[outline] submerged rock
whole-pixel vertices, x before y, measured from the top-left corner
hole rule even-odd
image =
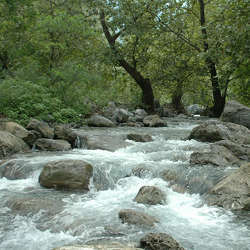
[[[79,160],[60,160],[58,161],[54,161],[47,164],[43,169],[39,177],[39,183],[43,186],[49,188],[63,189],[76,190],[83,190],[88,191],[89,189],[90,178],[92,177],[93,173],[93,167],[89,163]]]
[[[71,148],[71,146],[67,141],[63,140],[56,140],[50,139],[43,138],[36,140],[35,145],[36,148],[40,150],[51,151],[63,151],[70,150]]]
[[[153,141],[152,137],[149,135],[143,134],[145,135],[137,134],[128,134],[127,137],[127,139],[138,142],[149,142]]]
[[[184,250],[184,248],[180,246],[180,244],[174,239],[169,235],[164,233],[149,233],[140,240],[140,247],[141,247],[146,250]]]
[[[27,126],[27,129],[30,130],[34,130],[39,132],[42,136],[42,137],[52,139],[54,136],[54,129],[52,128],[45,122],[34,119],[31,119],[31,120]]]
[[[119,212],[119,217],[122,221],[122,223],[134,224],[135,225],[147,226],[151,227],[155,225],[154,224],[158,222],[155,218],[146,214],[142,212],[137,211],[130,209],[124,209]]]
[[[134,200],[138,203],[148,204],[149,205],[153,205],[162,204],[166,202],[166,195],[163,191],[156,187],[152,186],[144,186],[140,188],[140,189]]]
[[[230,122],[242,125],[250,129],[250,108],[239,103],[235,101],[230,101],[226,103],[224,110],[221,116],[221,120],[225,122]]]
[[[29,146],[21,139],[17,137],[6,131],[0,131],[0,159],[11,155],[15,153],[21,152],[25,152],[29,151]]]
[[[126,245],[116,242],[108,244],[103,244],[87,245],[83,245],[67,246],[59,247],[52,249],[55,250],[121,250],[119,249],[128,250],[143,250],[140,248],[135,248],[134,246]]]

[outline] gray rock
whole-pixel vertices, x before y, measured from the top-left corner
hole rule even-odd
[[[186,110],[189,116],[190,115],[200,115],[204,112],[205,108],[202,106],[198,104],[192,104],[194,105],[189,105],[186,109]]]
[[[21,160],[14,159],[4,162],[0,167],[0,178],[4,177],[10,180],[23,179],[27,178],[27,175],[31,173],[33,169],[29,168],[27,169],[24,167],[25,161]]]
[[[146,116],[143,120],[144,125],[148,127],[162,127],[166,126],[166,123],[157,115],[148,115],[150,116]]]
[[[166,202],[166,195],[163,191],[156,187],[152,186],[144,186],[140,188],[140,189],[134,200],[138,203],[148,204],[149,205],[153,205],[162,204]]]
[[[149,142],[153,141],[152,137],[150,135],[142,134],[144,135],[140,134],[128,134],[127,137],[127,139],[138,142]]]
[[[134,111],[135,117],[135,121],[140,122],[142,122],[144,118],[148,115],[146,111],[143,109],[137,109]]]
[[[146,250],[184,250],[184,248],[180,246],[180,244],[174,239],[169,235],[164,233],[150,233],[146,235],[140,240],[140,247]]]
[[[152,177],[153,173],[152,174],[152,170],[150,170],[150,169],[143,166],[139,166],[135,168],[132,171],[132,175],[136,176],[140,178],[145,178]]]
[[[211,189],[206,198],[209,205],[214,205],[221,206],[225,208],[235,210],[242,209],[250,211],[250,163],[247,163],[230,175],[222,180]]]
[[[39,132],[42,136],[42,137],[52,139],[54,136],[54,129],[49,126],[46,122],[35,120],[37,119],[31,119],[31,120],[27,126],[27,129],[30,130],[34,130]]]
[[[71,148],[71,146],[67,141],[63,140],[58,140],[42,138],[35,141],[35,147],[40,150],[49,151],[63,151],[70,150]]]
[[[0,131],[0,159],[11,155],[15,153],[21,152],[25,152],[29,151],[29,146],[21,139],[17,137],[6,131]]]
[[[113,112],[113,116],[114,120],[120,123],[126,123],[131,115],[132,115],[131,113],[124,109],[120,108],[121,109],[116,109],[114,113]]]
[[[146,214],[142,212],[137,211],[130,209],[124,209],[119,212],[119,218],[121,219],[122,223],[134,224],[135,225],[146,226],[150,227],[154,226],[154,224],[158,222],[155,218]]]
[[[39,183],[43,186],[49,188],[63,189],[76,190],[85,190],[85,191],[89,190],[89,185],[90,179],[93,174],[93,167],[89,164],[83,161],[79,160],[61,160],[57,161],[54,161],[47,164],[43,169],[39,177]]]
[[[34,146],[36,140],[42,138],[42,137],[41,133],[35,130],[30,130],[29,129],[28,134],[25,138],[22,139],[31,147],[33,147],[33,144]]]
[[[228,140],[222,140],[215,143],[213,144],[223,146],[230,150],[233,155],[238,158],[242,160],[250,160],[250,146],[245,145],[243,144],[241,145]]]
[[[250,108],[239,103],[235,101],[230,101],[226,103],[224,110],[221,116],[221,120],[225,122],[230,122],[242,125],[250,129]]]
[[[68,141],[71,145],[72,148],[85,148],[86,146],[86,138],[87,137],[83,136],[67,126],[68,125],[58,125],[54,127],[55,135],[55,139],[60,139]]]
[[[110,120],[100,115],[96,114],[95,114],[91,116],[88,121],[88,126],[99,127],[115,127],[115,124]]]
[[[192,130],[190,135],[187,139],[193,139],[204,142],[214,142],[222,140],[229,140],[235,143],[244,144],[250,144],[250,133],[249,129],[243,126],[237,124],[222,122],[214,120],[210,120],[212,121],[207,121],[196,127]]]
[[[210,145],[210,151],[208,152],[195,152],[191,154],[190,158],[190,162],[193,166],[197,164],[202,165],[211,164],[217,166],[222,166],[235,165],[240,164],[240,163],[239,159],[234,156],[231,151],[229,151],[226,147],[219,145]]]
[[[25,128],[18,124],[14,122],[5,121],[7,122],[1,121],[0,124],[0,130],[6,131],[12,134],[17,137],[22,139],[26,137],[28,135],[28,131]]]

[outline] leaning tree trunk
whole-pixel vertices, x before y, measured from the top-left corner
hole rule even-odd
[[[214,104],[212,108],[213,115],[216,117],[219,117],[223,111],[225,104],[226,92],[224,96],[221,93],[221,88],[220,90],[218,75],[217,77],[216,65],[213,60],[209,57],[206,59],[206,63],[210,74],[210,78],[212,85],[213,94],[213,98]],[[199,0],[200,10],[200,17],[201,31],[203,36],[203,40],[204,52],[207,52],[209,47],[208,45],[207,38],[207,31],[205,25],[206,24],[205,17],[205,5],[203,0]]]
[[[106,38],[112,51],[118,57],[117,61],[121,67],[123,67],[126,72],[133,78],[140,88],[142,92],[142,102],[144,105],[146,110],[150,112],[154,112],[154,97],[153,90],[151,84],[150,79],[146,78],[143,77],[141,73],[137,70],[135,66],[131,66],[118,52],[115,46],[115,42],[121,33],[121,32],[116,33],[118,34],[111,35],[111,34],[105,20],[105,15],[103,11],[100,11],[100,19],[103,31]]]

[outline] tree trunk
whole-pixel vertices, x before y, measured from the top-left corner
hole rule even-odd
[[[213,98],[214,104],[211,110],[212,110],[213,114],[215,117],[219,117],[223,111],[225,105],[225,101],[226,95],[222,95],[221,92],[221,88],[220,90],[218,75],[217,77],[216,65],[210,57],[208,56],[206,60],[206,63],[210,74],[210,78],[212,85],[213,94]],[[197,0],[199,1],[200,9],[200,17],[201,31],[203,36],[203,40],[204,52],[207,52],[209,48],[207,40],[207,31],[205,26],[206,22],[205,17],[205,5],[203,0]]]
[[[182,88],[182,83],[180,82],[178,82],[175,90],[173,94],[172,95],[172,100],[171,102],[173,107],[177,112],[178,113],[183,113],[184,111],[184,106],[182,102],[183,91]]]
[[[117,57],[118,58],[117,60],[120,66],[124,68],[124,69],[135,81],[138,84],[142,91],[142,102],[145,106],[145,109],[150,113],[154,111],[154,97],[153,90],[151,84],[150,79],[146,78],[143,77],[141,73],[137,71],[136,66],[131,66],[118,52],[115,46],[115,42],[116,40],[119,36],[121,32],[116,33],[118,34],[111,35],[111,34],[105,20],[105,15],[103,11],[100,11],[100,19],[103,31],[111,49]]]

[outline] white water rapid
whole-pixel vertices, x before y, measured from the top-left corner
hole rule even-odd
[[[193,140],[183,140],[195,125],[185,123],[179,125],[173,124],[166,128],[115,128],[113,133],[143,133],[153,135],[154,141],[145,143],[131,142],[131,146],[114,151],[79,149],[63,153],[35,153],[27,155],[19,155],[14,158],[17,162],[17,168],[26,168],[25,178],[13,179],[0,178],[0,250],[50,250],[58,246],[73,244],[86,244],[92,242],[102,242],[111,240],[121,242],[138,242],[147,232],[163,232],[167,233],[177,240],[185,249],[204,250],[245,250],[250,249],[250,238],[249,217],[239,218],[232,213],[223,209],[204,205],[199,194],[178,193],[172,190],[168,183],[161,178],[161,173],[165,170],[172,170],[183,177],[183,181],[194,173],[198,177],[201,172],[193,172],[189,164],[190,154],[197,149],[202,148],[206,150],[207,145]],[[94,176],[87,194],[49,190],[41,187],[38,182],[38,178],[43,166],[48,162],[60,159],[83,159],[94,166]],[[155,217],[159,221],[154,228],[147,228],[122,224],[118,217],[119,210],[129,208],[144,212]],[[135,203],[134,199],[139,189],[146,185],[157,186],[167,194],[167,201],[165,205],[157,205],[151,206]],[[147,170],[139,177],[134,174],[135,169],[143,168]],[[112,133],[110,129],[103,133]],[[212,173],[205,172],[207,176]]]

